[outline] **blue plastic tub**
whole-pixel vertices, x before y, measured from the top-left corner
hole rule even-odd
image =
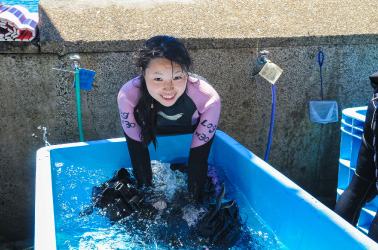
[[[279,240],[290,249],[378,249],[378,245],[283,175],[223,132],[217,131],[209,158],[209,164],[223,167],[229,179],[245,196],[255,211],[273,231]],[[103,166],[109,166],[109,171],[114,171],[125,165],[130,165],[125,139],[110,139],[100,141],[66,144],[42,148],[37,153],[35,228],[35,250],[56,249],[56,231],[58,231],[54,222],[59,214],[54,214],[56,195],[56,187],[52,184],[61,178],[62,173],[56,173],[54,165],[67,161],[72,162],[79,166],[83,164],[90,167]],[[191,135],[158,137],[158,151],[151,150],[151,160],[159,160],[163,162],[186,160],[188,156]]]
[[[362,139],[363,128],[366,116],[367,106],[350,108],[342,110],[341,132],[342,130],[341,139],[338,180],[338,185],[337,189],[338,197],[343,192],[350,182],[356,169],[356,165],[359,151]],[[362,209],[357,226],[358,229],[367,234],[374,217],[378,208],[378,196],[373,201],[369,203]]]

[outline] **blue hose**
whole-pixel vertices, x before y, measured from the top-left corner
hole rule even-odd
[[[274,124],[275,113],[276,99],[276,91],[275,84],[272,84],[272,105],[271,118],[269,134],[268,142],[267,147],[266,153],[264,159],[265,162],[267,162],[269,156],[272,139]]]

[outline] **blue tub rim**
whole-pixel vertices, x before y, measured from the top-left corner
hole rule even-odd
[[[41,181],[36,181],[35,228],[35,249],[56,249],[56,243],[52,186],[50,151],[61,148],[89,146],[91,145],[125,141],[125,138],[108,139],[95,141],[68,143],[40,148],[37,152],[37,158],[36,179]],[[352,238],[362,246],[366,247],[366,249],[377,249],[378,245],[364,234],[343,219],[296,184],[274,168],[260,158],[255,155],[235,140],[223,132],[218,130],[215,136],[219,139],[228,143],[232,148],[237,148],[242,155],[264,171],[282,183],[283,186],[287,188],[287,191],[293,193],[301,199],[310,204],[316,209],[326,215],[332,222],[336,224]],[[47,204],[47,206],[42,206],[42,204]],[[43,241],[43,246],[39,245]]]

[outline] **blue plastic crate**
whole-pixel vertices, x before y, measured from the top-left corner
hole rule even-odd
[[[377,206],[376,208],[373,204],[367,204],[361,211],[359,221],[358,220],[357,228],[361,231],[367,234],[370,226],[373,220],[377,210]]]
[[[362,140],[363,128],[366,116],[367,106],[362,107],[358,107],[345,109],[342,111],[341,132],[342,130],[341,139],[338,180],[337,192],[338,196],[342,193],[349,184],[355,171],[358,155]],[[369,203],[362,209],[357,227],[361,231],[367,234],[371,223],[378,209],[378,196],[373,201]]]
[[[355,169],[359,150],[362,140],[362,135],[358,133],[349,132],[344,128],[346,127],[341,127],[342,134],[341,137],[340,160],[341,159],[350,161],[350,167]],[[356,132],[356,128],[355,131],[353,132]]]
[[[352,177],[355,170],[350,168],[350,161],[342,159],[339,159],[339,166],[338,185],[338,189],[342,190],[342,191],[346,189],[350,182]]]

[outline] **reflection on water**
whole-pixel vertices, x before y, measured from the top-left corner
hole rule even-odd
[[[56,184],[54,188],[55,206],[55,218],[58,249],[183,249],[196,249],[201,248],[190,235],[190,228],[208,212],[208,203],[215,203],[215,196],[207,197],[203,205],[190,204],[187,192],[187,176],[178,170],[172,171],[169,164],[152,161],[154,180],[154,189],[146,190],[147,196],[146,202],[150,202],[156,209],[152,212],[139,211],[115,223],[109,221],[101,215],[101,211],[96,211],[90,215],[79,218],[79,214],[91,201],[91,195],[92,187],[100,184],[110,178],[112,174],[106,171],[110,166],[98,166],[94,169],[83,166],[77,166],[65,163],[55,163],[53,180]],[[237,202],[244,225],[242,239],[231,249],[286,249],[277,239],[269,227],[265,225],[259,217],[253,210],[245,198],[228,180],[218,167],[209,167],[218,175],[220,180],[224,182],[227,190],[224,201],[233,200]]]

